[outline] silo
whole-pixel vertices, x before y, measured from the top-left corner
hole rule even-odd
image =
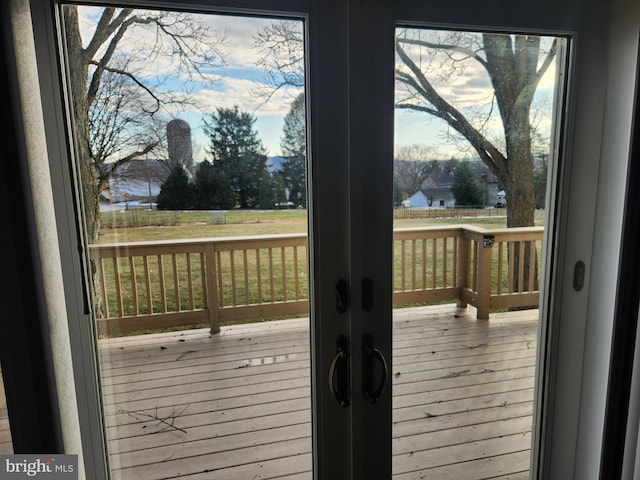
[[[181,162],[189,173],[193,171],[193,163],[192,146],[190,126],[186,121],[179,119],[173,119],[167,123],[167,135],[169,159],[173,162]]]

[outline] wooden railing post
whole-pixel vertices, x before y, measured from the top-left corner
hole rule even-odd
[[[208,316],[212,334],[220,333],[219,304],[217,282],[217,268],[215,242],[211,241],[205,245],[206,279],[206,307],[208,311]]]
[[[471,240],[465,237],[463,233],[461,236],[457,238],[458,251],[457,252],[457,274],[456,287],[458,287],[460,292],[459,297],[456,302],[458,308],[467,308],[467,302],[463,300],[462,295],[463,289],[469,287],[470,255]]]
[[[494,236],[485,234],[482,238],[482,242],[479,246],[478,259],[478,266],[477,291],[478,295],[477,314],[477,319],[489,320],[491,294],[491,289],[492,277],[491,273],[492,261],[492,248],[494,244]]]

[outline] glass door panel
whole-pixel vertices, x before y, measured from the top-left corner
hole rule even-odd
[[[393,272],[393,478],[528,478],[529,472],[540,297],[546,295],[539,282],[543,259],[542,241],[548,212],[547,182],[557,160],[555,152],[559,127],[556,118],[564,85],[559,83],[559,70],[565,63],[566,40],[555,37],[400,27],[396,29]]]
[[[76,153],[87,238],[108,457],[112,479],[209,478],[271,478],[286,475],[311,476],[310,353],[307,223],[304,23],[300,20],[74,5],[63,6]],[[280,55],[277,44],[286,40],[288,60]],[[295,59],[294,68],[282,67],[282,62]]]

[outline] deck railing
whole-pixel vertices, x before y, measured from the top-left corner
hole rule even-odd
[[[99,335],[112,335],[127,332],[209,323],[213,332],[218,332],[222,323],[251,319],[303,314],[308,313],[307,234],[285,234],[280,235],[90,245],[90,254],[96,265],[96,287],[101,299],[97,316]],[[394,231],[394,305],[455,301],[461,306],[475,305],[478,318],[487,319],[492,308],[538,307],[539,262],[543,228],[537,227],[490,230],[469,226],[398,229]]]

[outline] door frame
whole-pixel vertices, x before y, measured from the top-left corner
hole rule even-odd
[[[605,205],[623,205],[624,189],[615,190],[626,166],[625,143],[618,150],[611,146],[616,134],[604,125],[605,116],[618,119],[623,129],[630,128],[630,119],[607,108],[606,99],[628,95],[629,91],[617,92],[607,85],[611,71],[602,65],[621,65],[630,55],[617,59],[612,57],[608,40],[615,26],[626,25],[624,14],[610,13],[620,4],[631,5],[628,1],[575,0],[538,2],[527,11],[522,6],[491,0],[479,10],[476,2],[439,0],[426,6],[403,0],[393,3],[393,14],[396,19],[414,23],[416,10],[424,22],[461,27],[507,25],[521,29],[568,33],[576,40],[567,130],[566,159],[558,173],[559,190],[552,199],[557,206],[556,233],[547,243],[553,268],[545,274],[550,282],[549,295],[541,309],[548,317],[548,349],[542,353],[538,377],[539,387],[536,417],[542,433],[536,438],[532,470],[535,478],[588,478],[599,470],[588,470],[599,463],[604,401],[608,378],[609,350],[616,284],[606,284],[617,271],[619,236],[623,221],[621,211],[607,211]],[[99,394],[95,380],[78,368],[93,355],[86,347],[87,333],[81,328],[87,317],[84,309],[82,270],[77,253],[78,229],[68,208],[75,200],[69,181],[68,153],[64,147],[68,137],[59,126],[64,125],[65,117],[61,109],[62,89],[58,79],[59,66],[56,54],[55,12],[51,0],[31,0],[44,112],[56,215],[50,222],[57,225],[73,351],[80,418],[93,419],[82,433],[85,461],[99,472],[102,461],[99,457],[101,438],[94,420]],[[330,324],[335,273],[343,274],[346,266],[333,267],[317,264],[312,267],[322,283],[319,303],[312,307],[313,314],[325,324]],[[572,291],[573,265],[582,258],[587,264],[586,288],[580,292]],[[319,229],[329,221],[318,206],[312,206]],[[600,177],[600,164],[613,159],[616,168]],[[258,5],[251,1],[241,3],[226,1],[229,10]],[[278,11],[290,11],[297,1],[273,3]],[[316,25],[324,29],[334,22],[328,12]],[[312,124],[328,118],[312,110]],[[341,102],[347,101],[345,85],[338,85]],[[357,285],[361,272],[349,271],[353,285]],[[323,8],[319,0],[309,9],[313,15]],[[320,363],[326,366],[329,350],[321,354]],[[313,381],[324,382],[322,373],[315,372]],[[337,118],[349,112],[342,103]],[[616,156],[605,159],[600,153],[604,150]],[[341,232],[340,245],[348,239],[347,232]],[[352,243],[346,251],[352,256],[356,249]],[[320,450],[320,456],[327,457],[331,452]],[[184,1],[162,5],[188,5]],[[638,25],[636,15],[629,30]],[[312,155],[325,155],[312,149]],[[340,1],[331,6],[341,8]]]

